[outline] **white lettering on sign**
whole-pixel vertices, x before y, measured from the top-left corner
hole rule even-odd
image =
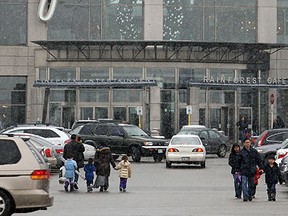
[[[223,76],[219,77],[217,76],[213,76],[207,77],[209,76],[204,76],[203,81],[203,83],[210,83],[229,84],[264,84],[260,81],[262,81],[262,78],[260,77],[227,77]],[[266,84],[273,85],[286,85],[286,80],[283,78],[274,78],[268,77],[266,81]]]

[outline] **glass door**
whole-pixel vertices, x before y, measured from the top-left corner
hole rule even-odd
[[[71,127],[73,124],[75,120],[75,108],[73,107],[63,107],[62,110],[62,127],[68,128],[72,128]]]

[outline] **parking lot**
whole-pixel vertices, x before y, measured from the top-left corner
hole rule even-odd
[[[118,192],[118,175],[117,171],[112,171],[109,192],[99,193],[100,192],[87,193],[84,181],[81,179],[79,191],[72,193],[65,193],[62,185],[58,184],[58,176],[54,173],[51,179],[51,193],[55,196],[54,206],[45,211],[32,213],[26,215],[53,215],[62,216],[67,215],[72,216],[86,215],[84,216],[105,215],[127,215],[136,216],[161,215],[165,216],[170,215],[220,215],[286,215],[288,210],[288,188],[278,185],[277,202],[267,202],[267,197],[264,182],[264,176],[262,176],[257,190],[256,199],[252,202],[244,203],[240,200],[234,199],[233,185],[229,167],[227,164],[227,158],[221,158],[209,156],[206,163],[207,167],[203,169],[193,166],[178,166],[171,169],[166,169],[164,162],[158,164],[153,162],[151,158],[144,158],[141,163],[132,163],[133,169],[132,179],[128,183],[128,193],[122,193]]]

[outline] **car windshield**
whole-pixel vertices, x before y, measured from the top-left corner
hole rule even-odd
[[[80,125],[82,126],[79,126],[69,132],[70,135],[75,134],[79,134],[80,130],[84,127],[84,125]]]
[[[136,126],[124,126],[123,128],[128,135],[129,136],[148,136],[143,130]]]
[[[287,149],[288,147],[288,139],[286,139],[282,144],[282,149]]]
[[[171,145],[201,145],[201,144],[200,140],[196,137],[174,137],[171,142]]]
[[[189,128],[191,129],[185,129],[181,130],[178,134],[183,135],[198,135],[200,131],[204,130],[202,129],[204,128],[200,129],[201,128],[197,129],[193,129]]]

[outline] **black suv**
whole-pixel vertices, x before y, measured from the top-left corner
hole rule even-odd
[[[91,140],[96,143],[96,148],[102,145],[106,145],[110,147],[114,156],[114,159],[118,158],[120,154],[127,154],[128,156],[132,156],[133,161],[140,163],[141,157],[152,156],[156,162],[160,162],[163,158],[166,151],[166,147],[168,144],[167,140],[163,139],[153,138],[146,134],[143,130],[138,127],[134,125],[125,124],[109,123],[91,123],[84,125],[78,134],[82,138],[83,142],[87,143]]]

